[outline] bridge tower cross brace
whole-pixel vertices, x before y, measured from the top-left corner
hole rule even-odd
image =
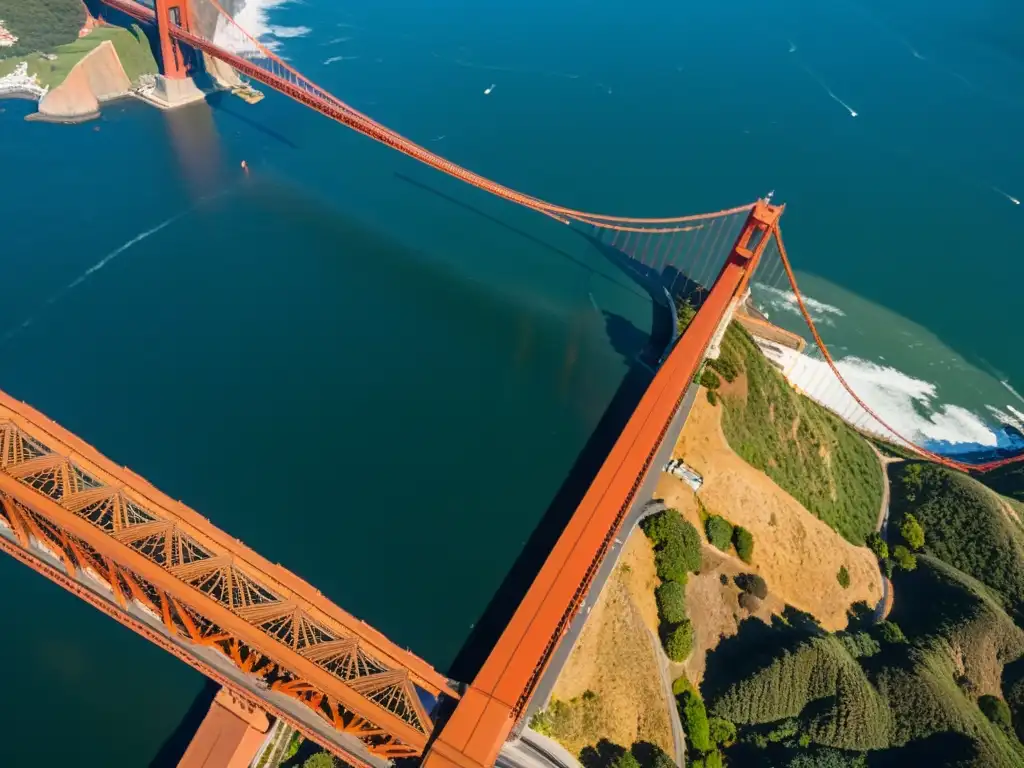
[[[180,46],[170,33],[171,26],[177,26],[186,30],[190,29],[191,10],[188,0],[155,0],[155,11],[162,72],[165,77],[171,79],[178,80],[185,79],[188,75],[183,53]]]

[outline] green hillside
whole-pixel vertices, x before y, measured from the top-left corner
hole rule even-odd
[[[85,9],[81,0],[0,0],[0,16],[6,28],[19,39],[13,47],[0,49],[0,57],[22,56],[36,51],[49,52],[57,46],[74,41],[85,22]]]
[[[896,530],[906,514],[913,514],[926,530],[924,551],[986,585],[1012,615],[1019,616],[1024,606],[1024,531],[1010,512],[1011,505],[979,482],[961,473],[935,465],[917,462],[892,467],[892,515],[890,531]]]
[[[745,384],[745,396],[742,386],[723,389],[723,429],[730,446],[749,463],[763,471],[813,513],[854,544],[863,545],[867,534],[874,530],[883,492],[883,476],[877,457],[863,438],[830,412],[795,391],[776,368],[766,360],[748,334],[734,322],[724,337],[721,359],[713,367],[725,373],[738,372],[737,380]]]
[[[129,29],[118,27],[104,27],[95,29],[87,36],[53,48],[52,53],[57,57],[52,60],[36,53],[20,57],[14,57],[0,60],[0,77],[9,74],[22,61],[28,62],[28,73],[36,75],[43,86],[56,87],[64,81],[75,64],[105,40],[111,41],[118,55],[126,74],[133,84],[137,84],[141,75],[158,73],[158,67],[148,40],[138,24]]]
[[[989,487],[1001,494],[1024,504],[1024,462],[1005,466],[1001,468],[977,475],[977,479]]]
[[[1006,768],[1024,765],[1024,748],[1012,730],[989,721],[977,703],[984,694],[1000,696],[1005,664],[1024,654],[1024,634],[989,595],[989,589],[936,559],[923,554],[914,572],[898,571],[895,578],[896,608],[889,619],[906,632],[905,638],[888,624],[866,628],[862,622],[843,633],[808,632],[802,641],[793,646],[791,630],[781,630],[773,659],[752,672],[738,670],[732,684],[708,694],[709,711],[737,723],[740,740],[726,755],[736,766],[800,765],[799,755],[821,755],[821,765],[859,766],[860,753],[866,753],[868,766],[913,765]],[[708,675],[730,674],[714,665],[733,666],[716,652],[708,657]],[[770,642],[766,636],[756,639],[762,653]]]

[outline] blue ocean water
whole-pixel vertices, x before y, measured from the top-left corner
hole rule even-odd
[[[451,663],[587,441],[652,329],[650,300],[567,228],[438,175],[273,93],[254,108],[230,97],[166,116],[133,101],[108,105],[98,123],[69,128],[21,122],[30,104],[0,103],[0,281],[9,288],[0,307],[0,387],[30,402],[265,554],[309,579],[337,602],[443,669]],[[808,294],[824,306],[826,340],[879,374],[925,439],[984,443],[1024,409],[1024,363],[1013,323],[1024,267],[1017,254],[1024,190],[1024,62],[1019,44],[1022,12],[1008,4],[895,0],[891,3],[627,3],[599,0],[404,3],[250,2],[239,15],[301,70],[354,106],[462,164],[528,193],[577,208],[621,215],[665,216],[733,206],[774,190],[787,207],[782,228]],[[50,759],[115,768],[150,764],[202,685],[199,676],[13,562],[2,558],[4,609],[33,629],[2,640],[10,665],[2,715],[25,739],[9,744],[11,765],[27,765],[44,742]],[[54,698],[75,714],[62,718],[65,739],[49,739]]]

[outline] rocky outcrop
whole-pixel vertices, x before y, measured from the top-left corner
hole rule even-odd
[[[98,115],[100,102],[129,93],[131,85],[111,41],[104,41],[78,61],[63,82],[44,96],[39,103],[39,117],[46,120],[61,121],[79,121],[89,119]]]

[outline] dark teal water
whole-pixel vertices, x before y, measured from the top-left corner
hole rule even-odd
[[[593,431],[651,329],[650,301],[568,228],[460,186],[273,94],[255,108],[232,99],[167,116],[135,103],[110,105],[99,123],[70,128],[23,123],[29,105],[4,101],[1,117],[0,387],[35,406],[260,551],[314,583],[335,601],[443,669],[451,663]],[[812,279],[811,295],[844,311],[831,330],[850,353],[933,386],[932,408],[962,407],[986,430],[1016,401],[1000,381],[1024,391],[1024,365],[1017,336],[1007,331],[1024,276],[1017,236],[1024,211],[1001,194],[1024,196],[1024,64],[1008,30],[1022,26],[1008,6],[908,1],[873,8],[846,3],[630,4],[592,1],[347,5],[309,0],[269,10],[263,23],[279,27],[281,52],[309,76],[397,130],[513,187],[574,207],[619,214],[672,215],[745,203],[773,188],[788,207],[783,223],[791,256]],[[0,714],[18,739],[7,741],[7,764],[28,765],[43,742],[48,760],[117,768],[150,764],[202,685],[199,676],[15,563],[0,558],[9,628],[0,646],[9,662]],[[871,309],[886,306],[908,329],[907,350],[928,330],[963,363],[943,368],[892,343],[892,316]]]

